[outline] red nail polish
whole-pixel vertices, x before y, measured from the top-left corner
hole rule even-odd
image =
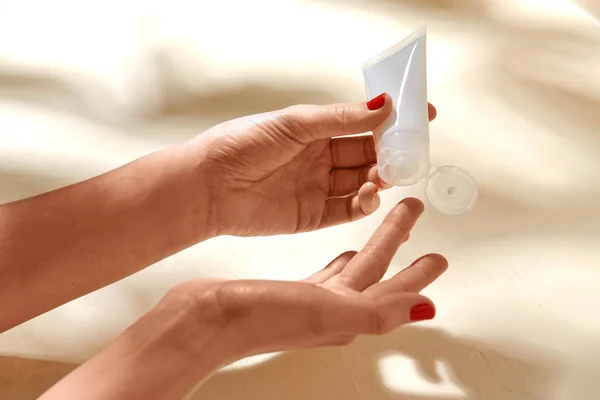
[[[437,114],[437,112],[436,108],[432,104],[428,103],[428,112],[429,120],[431,121],[436,118]]]
[[[435,310],[433,306],[427,303],[423,303],[425,304],[420,304],[415,306],[411,309],[410,316],[410,321],[416,321],[429,320],[434,318],[435,314]]]
[[[370,110],[377,110],[381,108],[385,105],[385,94],[381,94],[367,102],[367,108]]]

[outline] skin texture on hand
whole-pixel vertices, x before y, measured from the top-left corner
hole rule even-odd
[[[379,207],[378,185],[381,185],[377,172],[374,140],[372,135],[349,136],[372,131],[385,121],[393,109],[389,95],[384,95],[385,102],[378,109],[370,110],[365,102],[336,104],[322,106],[308,105],[293,106],[282,110],[240,118],[219,125],[202,134],[193,142],[210,164],[210,179],[201,183],[210,187],[212,219],[219,234],[248,235],[267,235],[310,231],[359,219],[374,212]],[[436,116],[435,108],[429,105],[430,120]]]

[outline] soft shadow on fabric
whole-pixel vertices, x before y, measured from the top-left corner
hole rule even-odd
[[[307,399],[386,400],[499,399],[508,400],[540,400],[547,391],[552,392],[552,379],[561,373],[561,365],[549,359],[520,360],[506,356],[483,343],[478,343],[450,336],[438,330],[418,327],[405,327],[382,337],[361,337],[349,346],[305,350],[284,353],[255,366],[220,372],[213,376],[191,396],[190,400],[215,399],[275,399],[303,400]],[[0,380],[0,397],[21,400],[34,399],[75,368],[74,364],[0,356],[0,376],[9,376]],[[383,380],[379,365],[384,358],[395,356],[410,360],[416,367],[416,373],[433,394],[414,392],[414,383],[400,374],[387,377],[388,383]],[[454,388],[452,397],[434,389],[440,385]]]
[[[512,359],[481,343],[472,342],[450,336],[438,330],[414,327],[405,327],[382,337],[361,337],[348,347],[318,349],[285,353],[255,367],[246,369],[223,372],[214,376],[192,396],[192,400],[241,398],[273,400],[277,399],[302,400],[306,399],[383,400],[439,400],[452,398],[469,399],[487,399],[534,400],[551,385],[552,376],[558,373],[558,364],[537,359],[535,363]],[[417,373],[429,389],[420,394],[410,390],[415,384],[402,375],[388,377],[396,390],[388,387],[382,379],[379,364],[382,359],[391,356],[399,356],[414,361]],[[453,397],[435,390],[435,385],[454,386]],[[449,374],[442,374],[440,363],[448,370]]]

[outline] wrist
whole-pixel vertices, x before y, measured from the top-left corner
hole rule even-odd
[[[198,323],[198,318],[190,313],[186,306],[163,299],[156,307],[138,321],[124,333],[123,339],[137,342],[139,347],[142,351],[138,353],[136,362],[140,367],[148,370],[151,376],[162,375],[170,386],[179,386],[178,390],[182,396],[186,394],[216,371],[228,361],[227,348],[226,343],[217,329],[210,324]],[[161,364],[166,370],[158,374],[156,368],[162,369]]]
[[[132,325],[102,352],[78,368],[41,397],[44,400],[58,400],[86,398],[92,400],[126,399],[133,400],[179,400],[187,396],[225,362],[216,331],[203,328],[192,319],[185,306],[166,297],[157,306]]]
[[[166,341],[173,343],[181,343],[181,349],[193,364],[199,366],[201,371],[216,370],[221,366],[231,362],[238,358],[240,352],[234,342],[235,335],[231,335],[231,327],[217,298],[221,280],[194,280],[183,283],[169,290],[153,310],[147,314],[147,320],[153,323],[171,327],[164,336],[170,336]]]
[[[158,174],[154,177],[157,181],[151,200],[151,207],[158,216],[164,215],[169,227],[169,231],[174,233],[173,238],[186,247],[211,238],[217,235],[216,215],[212,210],[213,206],[208,181],[210,177],[210,168],[208,160],[203,151],[198,151],[187,142],[151,155],[145,161],[155,169]]]

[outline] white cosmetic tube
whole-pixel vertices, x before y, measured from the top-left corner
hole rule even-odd
[[[457,215],[471,210],[478,196],[476,183],[466,171],[454,166],[443,166],[431,173],[429,125],[427,91],[426,46],[427,27],[423,26],[398,44],[373,57],[363,64],[363,73],[368,98],[370,99],[382,93],[390,94],[393,102],[393,111],[386,121],[373,132],[376,147],[379,178],[392,186],[412,186],[427,177],[426,194],[431,204],[443,213]]]
[[[391,96],[394,108],[390,116],[374,133],[377,155],[379,175],[387,184],[398,186],[409,186],[417,183],[429,174],[430,168],[429,130],[426,65],[426,28],[422,27],[401,42],[367,61],[363,66],[363,72],[368,99],[385,92]]]

